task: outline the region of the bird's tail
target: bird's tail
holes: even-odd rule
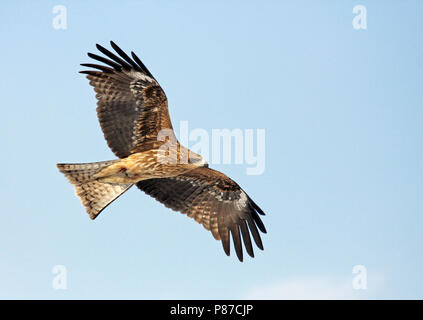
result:
[[[57,164],[58,169],[66,176],[70,183],[74,185],[76,194],[80,199],[91,219],[95,219],[99,215],[101,211],[131,187],[134,184],[112,184],[99,181],[93,176],[106,167],[120,160],[110,160],[112,161],[107,161],[91,163],[71,164]]]

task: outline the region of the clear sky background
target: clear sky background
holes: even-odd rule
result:
[[[259,298],[423,298],[423,200],[423,125],[423,1],[391,1],[73,1],[2,1],[0,5],[1,71],[0,83],[2,124],[1,129],[0,298],[72,299]],[[96,117],[94,92],[80,71],[79,63],[89,62],[86,52],[95,52],[95,42],[108,46],[112,39],[126,51],[134,50],[159,81],[168,96],[170,114],[178,135],[180,120],[187,120],[191,129],[266,129],[266,170],[261,176],[246,175],[246,165],[213,165],[236,180],[267,213],[263,220],[269,232],[263,238],[265,250],[239,264],[235,256],[226,257],[219,242],[191,219],[170,210],[134,188],[105,210],[95,222],[89,219],[70,185],[54,166],[58,162],[87,162],[113,159],[114,155],[107,147]],[[353,290],[352,285],[354,265],[364,265],[367,271],[367,290]],[[367,7],[367,30],[355,30],[352,25],[354,6],[359,4]],[[55,290],[52,285],[54,265],[64,265],[67,270],[67,290]],[[54,5],[64,5],[67,9],[67,30],[57,30],[52,27]]]

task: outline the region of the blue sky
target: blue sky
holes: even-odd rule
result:
[[[311,298],[406,299],[423,298],[422,178],[423,174],[423,88],[422,1],[213,1],[126,1],[3,1],[0,5],[2,50],[0,86],[3,124],[0,128],[2,150],[0,192],[2,199],[0,233],[0,298],[63,299],[175,299]],[[89,62],[86,52],[95,50],[95,43],[107,45],[111,39],[127,51],[134,50],[162,85],[169,100],[169,111],[177,133],[180,120],[188,120],[190,128],[219,129],[266,129],[266,170],[261,176],[245,175],[246,165],[213,165],[237,181],[268,214],[263,218],[269,234],[263,236],[265,250],[240,264],[234,256],[226,257],[219,243],[200,226],[185,216],[170,210],[134,188],[105,210],[97,220],[90,221],[71,187],[55,167],[56,162],[91,162],[115,158],[105,142],[96,117],[94,92],[80,71],[79,63]],[[352,290],[353,268],[361,264],[367,269],[367,290]],[[355,30],[352,25],[354,6],[360,4],[367,7],[367,30]],[[54,5],[64,5],[67,9],[67,30],[57,30],[52,27]],[[67,272],[67,290],[53,290],[54,265],[65,265]]]

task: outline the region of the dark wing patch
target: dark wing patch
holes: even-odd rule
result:
[[[230,256],[230,237],[231,235],[235,250],[240,261],[243,261],[243,243],[249,256],[254,257],[251,235],[258,248],[264,250],[258,229],[265,234],[267,232],[258,214],[264,215],[264,213],[235,182],[222,173],[208,168],[198,168],[179,176],[168,178],[143,180],[137,183],[137,187],[169,208],[186,214],[202,225],[211,232],[216,240],[221,240],[225,253]]]
[[[136,55],[131,51],[133,60],[111,41],[112,48],[116,51],[119,57],[98,44],[96,48],[108,58],[94,54],[88,53],[90,57],[106,65],[90,64],[80,64],[95,70],[80,71],[85,74],[94,88],[98,100],[97,115],[106,140],[112,151],[120,158],[124,158],[135,152],[140,152],[157,144],[157,136],[161,129],[173,129],[169,115],[166,95],[150,72]]]

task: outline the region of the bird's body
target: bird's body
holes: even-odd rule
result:
[[[132,52],[132,59],[111,41],[112,48],[118,53],[119,57],[98,44],[98,49],[110,59],[89,53],[90,57],[108,65],[82,64],[97,70],[84,71],[97,94],[98,104],[97,112],[101,127],[110,148],[120,158],[116,160],[91,163],[75,164],[57,164],[59,169],[75,187],[76,193],[92,219],[96,218],[104,208],[135,184],[143,191],[168,207],[186,214],[212,232],[215,239],[221,240],[226,254],[230,254],[230,235],[231,233],[238,259],[243,260],[241,234],[247,253],[254,257],[250,233],[259,249],[263,249],[258,229],[265,233],[265,228],[258,214],[265,214],[236,183],[224,174],[209,168],[203,158],[180,144],[175,137],[169,115],[166,97],[162,89],[152,75],[137,56]]]
[[[114,163],[98,172],[94,176],[97,180],[108,183],[131,183],[133,184],[143,180],[158,178],[166,178],[180,175],[203,165],[203,161],[198,164],[186,163],[182,163],[179,161],[176,163],[169,163],[158,161],[156,160],[161,158],[161,150],[157,149],[152,149],[146,151],[135,153]],[[163,158],[167,157],[163,154]]]

